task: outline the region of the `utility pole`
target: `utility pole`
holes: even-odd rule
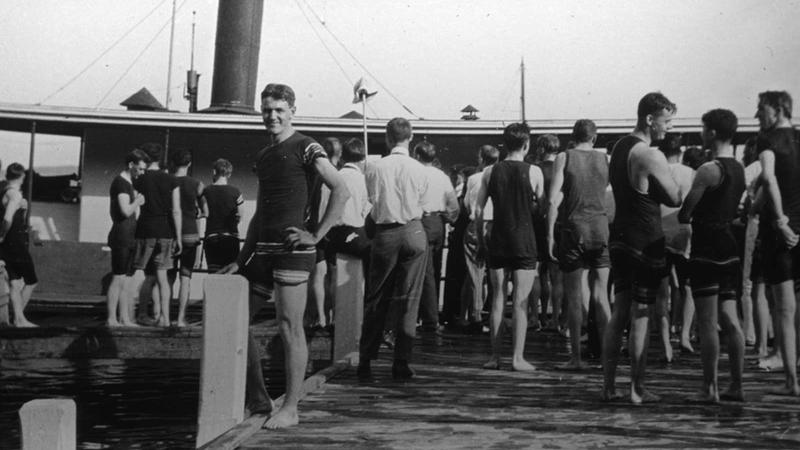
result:
[[[171,84],[172,68],[173,54],[174,38],[175,16],[176,12],[176,0],[173,0],[172,5],[171,28],[170,34],[169,55],[168,67],[167,76],[167,86],[165,106],[166,109],[169,109],[170,105]]]
[[[522,58],[520,67],[521,77],[520,82],[521,80],[521,97],[520,95],[521,103],[521,119],[522,123],[526,123],[526,116],[525,93],[525,71],[524,58]]]

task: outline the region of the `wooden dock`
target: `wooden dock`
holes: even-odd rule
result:
[[[769,395],[767,390],[782,383],[783,374],[758,371],[749,361],[745,376],[746,403],[701,404],[692,400],[699,389],[701,376],[698,355],[682,355],[670,365],[657,363],[661,355],[653,350],[648,378],[649,387],[664,399],[661,403],[636,406],[625,403],[604,403],[600,401],[601,372],[598,364],[594,369],[581,373],[558,371],[555,366],[567,360],[566,341],[555,333],[529,333],[527,357],[540,369],[532,374],[510,372],[508,358],[503,371],[493,371],[480,369],[489,352],[488,337],[445,333],[441,336],[422,336],[417,342],[413,367],[418,374],[411,382],[393,382],[390,373],[390,353],[382,349],[381,357],[373,366],[375,383],[363,383],[356,379],[354,367],[341,372],[301,401],[301,424],[294,428],[277,431],[260,430],[245,439],[239,449],[274,448],[394,449],[399,448],[632,448],[706,449],[711,448],[800,448],[800,399]],[[628,381],[628,363],[620,365],[618,387],[625,387]],[[723,357],[720,369],[723,389],[728,379],[727,357]]]

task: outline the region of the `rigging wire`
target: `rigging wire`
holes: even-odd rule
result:
[[[138,61],[150,47],[164,30],[171,22],[171,15],[170,17],[147,44],[111,87],[104,95],[99,102],[95,105],[95,109],[98,109],[99,107],[124,78]],[[187,0],[183,0],[177,8],[176,13],[183,7]]]
[[[389,96],[393,99],[406,111],[418,119],[422,118],[415,113],[398,98],[392,93],[390,89],[380,82],[380,80],[365,67],[360,61],[348,48],[330,29],[325,22],[314,10],[308,3],[307,0],[302,0],[306,6],[320,23],[322,26],[346,52],[358,65],[363,70],[382,88],[386,91]]]
[[[314,26],[313,23],[308,15],[301,5],[299,0],[294,0],[298,8],[301,12],[306,20],[309,26],[335,63],[346,80],[348,84],[348,87],[352,87],[354,84],[353,80],[349,76],[344,68],[328,45],[327,45],[322,37]],[[377,118],[377,114],[368,102],[367,106]]]
[[[162,5],[167,1],[163,0],[158,4],[140,20],[129,29],[105,50],[62,86],[52,93],[47,96],[36,104],[40,105],[44,103],[48,100],[68,87],[104,56],[114,48],[126,37],[147,19]]]

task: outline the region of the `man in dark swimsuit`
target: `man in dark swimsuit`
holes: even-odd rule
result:
[[[536,241],[533,225],[534,212],[543,197],[544,190],[542,173],[540,169],[523,161],[530,145],[530,130],[525,123],[514,123],[505,128],[503,136],[505,146],[508,151],[506,159],[486,168],[483,173],[476,206],[477,230],[483,230],[483,213],[488,197],[493,201],[493,220],[488,243],[484,239],[482,233],[478,233],[480,253],[487,254],[493,293],[490,323],[492,355],[483,368],[498,369],[500,365],[501,327],[507,291],[506,275],[511,274],[513,286],[512,295],[513,300],[512,333],[513,347],[512,368],[517,371],[532,371],[536,368],[524,359],[524,348],[528,322],[527,317],[528,298],[537,272],[537,256]]]
[[[715,159],[700,166],[679,214],[680,223],[692,223],[691,257],[690,262],[691,286],[697,312],[703,368],[703,384],[701,400],[712,402],[723,400],[743,401],[742,376],[744,361],[744,338],[738,315],[737,294],[741,271],[738,246],[731,224],[737,213],[739,202],[745,189],[744,168],[734,157],[732,142],[738,123],[736,116],[730,111],[716,108],[702,116],[704,148],[710,148]],[[720,395],[717,380],[720,346],[719,341],[718,322],[728,339],[728,350],[731,369],[731,384],[727,391]]]
[[[252,283],[258,283],[268,291],[273,289],[281,336],[286,357],[286,396],[282,407],[274,412],[264,426],[269,429],[285,428],[297,424],[299,420],[297,409],[308,359],[308,351],[303,324],[303,317],[306,305],[309,277],[316,258],[316,246],[340,216],[348,195],[346,186],[320,144],[294,130],[292,122],[295,112],[295,93],[289,86],[269,83],[262,92],[262,118],[272,143],[256,155],[255,171],[259,181],[256,210],[248,228],[246,239],[236,261],[222,269],[221,273],[234,273],[251,261],[247,271]],[[306,230],[305,225],[309,206],[310,190],[317,174],[331,191],[328,205],[315,230]]]
[[[639,101],[636,127],[632,133],[618,141],[612,153],[609,172],[616,208],[609,244],[611,261],[614,268],[614,311],[604,333],[603,348],[604,383],[602,397],[606,400],[616,399],[615,378],[623,331],[630,320],[629,348],[631,363],[630,401],[635,404],[659,400],[657,396],[644,390],[644,380],[647,349],[649,342],[648,322],[660,282],[666,272],[666,264],[660,205],[677,206],[681,204],[679,188],[671,176],[666,158],[662,152],[650,147],[652,142],[663,139],[670,128],[676,106],[660,93],[654,92],[646,95]]]
[[[239,223],[244,214],[244,199],[239,189],[229,184],[229,181],[233,171],[233,165],[226,159],[220,158],[214,162],[213,171],[213,183],[202,191],[205,200],[207,220],[203,248],[209,272],[214,272],[235,261],[239,251],[239,234],[238,229]]]
[[[796,396],[800,395],[797,377],[796,360],[796,336],[797,332],[795,286],[800,277],[800,249],[797,245],[800,228],[800,178],[797,174],[800,169],[800,149],[797,132],[791,123],[792,99],[786,91],[769,91],[760,93],[756,117],[759,121],[761,132],[755,146],[763,169],[758,182],[763,189],[754,203],[766,202],[760,220],[760,238],[762,245],[762,269],[765,280],[772,290],[777,312],[776,331],[783,359],[786,383],[775,393]]]

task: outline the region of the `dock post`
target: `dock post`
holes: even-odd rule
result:
[[[364,282],[363,266],[360,258],[342,254],[337,254],[335,303],[334,316],[335,323],[334,330],[334,346],[333,361],[338,361],[350,354],[359,350],[359,342],[363,320]]]
[[[19,414],[21,425],[22,450],[74,450],[76,446],[76,403],[71,399],[37,399],[26,402],[20,409]]]
[[[223,433],[243,420],[244,413],[247,345],[249,321],[248,308],[248,282],[244,277],[236,275],[222,275],[210,274],[204,281],[203,346],[200,381],[200,389],[197,438],[196,445],[200,447]]]

